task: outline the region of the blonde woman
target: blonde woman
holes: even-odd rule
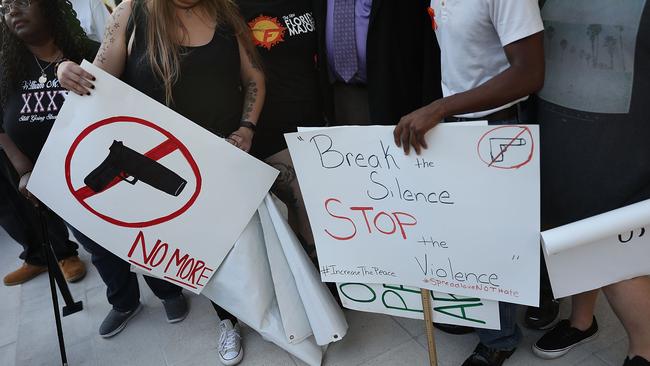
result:
[[[135,0],[122,2],[115,10],[107,27],[103,43],[95,59],[94,64],[169,107],[245,151],[249,151],[265,95],[264,77],[259,67],[249,29],[231,0]],[[224,365],[237,365],[243,356],[237,319],[215,305],[221,320],[220,327],[219,358]],[[58,74],[62,86],[80,95],[89,95],[94,88],[94,77],[72,62],[60,64]],[[128,320],[128,313],[119,318]]]

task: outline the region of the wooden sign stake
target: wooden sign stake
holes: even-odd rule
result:
[[[430,362],[430,366],[437,366],[437,356],[435,340],[434,335],[434,330],[432,312],[431,302],[430,291],[425,289],[421,289],[421,294],[424,317],[425,326],[428,343],[429,358]]]

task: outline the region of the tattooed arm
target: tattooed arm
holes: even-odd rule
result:
[[[107,24],[105,31],[104,39],[94,61],[94,65],[99,67],[117,77],[121,76],[124,70],[127,56],[126,27],[131,13],[132,5],[131,0],[126,0],[119,5],[112,14],[110,20]],[[62,86],[80,95],[89,95],[94,86],[91,82],[95,80],[94,76],[83,70],[80,66],[71,61],[67,61],[60,64],[57,71],[57,75]]]
[[[241,120],[257,124],[258,119],[263,107],[265,96],[265,86],[264,75],[256,57],[249,52],[239,39],[239,50],[241,63],[240,67],[241,73],[241,78],[245,96]],[[248,152],[252,144],[253,130],[247,127],[241,127],[229,136],[228,140],[241,149]]]

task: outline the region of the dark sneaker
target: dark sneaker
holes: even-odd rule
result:
[[[598,329],[596,318],[594,316],[592,324],[589,329],[582,331],[571,326],[570,321],[565,319],[561,321],[551,330],[545,334],[533,345],[532,350],[535,355],[544,359],[554,359],[562,356],[578,345],[591,341],[597,337]]]
[[[181,321],[185,319],[189,312],[189,308],[185,298],[182,294],[175,298],[164,300],[162,300],[163,305],[166,313],[168,323],[176,323]]]
[[[473,354],[461,365],[464,366],[500,366],[514,353],[516,349],[510,350],[499,350],[491,349],[487,347],[480,342],[475,349]]]
[[[528,307],[525,316],[525,324],[527,328],[538,330],[546,330],[552,328],[558,320],[559,316],[560,305],[558,301],[554,300],[543,302],[539,308],[535,307]]]
[[[635,356],[635,357],[631,359],[627,356],[623,365],[624,366],[650,366],[650,362],[644,358],[640,356]]]
[[[471,327],[455,325],[446,324],[434,323],[434,327],[439,330],[446,333],[454,335],[460,335],[472,333],[476,330],[475,329]]]
[[[100,326],[99,333],[101,337],[105,338],[109,338],[114,336],[123,330],[126,326],[129,320],[133,318],[142,308],[142,304],[138,304],[137,308],[131,311],[123,312],[112,309],[108,314]]]

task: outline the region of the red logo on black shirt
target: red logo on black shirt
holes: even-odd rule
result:
[[[281,25],[277,18],[260,15],[260,16],[249,22],[249,27],[251,28],[255,45],[263,47],[269,50],[274,46],[281,42],[283,42],[286,28]]]

